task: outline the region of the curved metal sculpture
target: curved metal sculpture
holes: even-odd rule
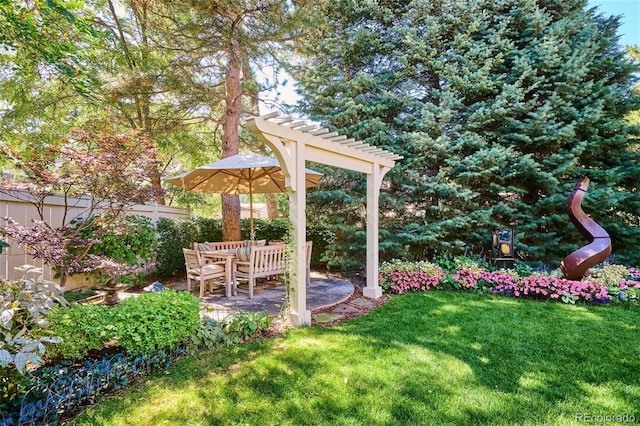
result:
[[[580,248],[564,258],[561,263],[561,268],[566,278],[572,280],[579,280],[585,275],[589,268],[603,261],[611,254],[612,248],[610,236],[605,230],[588,216],[584,212],[581,207],[581,203],[589,185],[589,180],[586,176],[581,176],[570,195],[566,204],[567,212],[572,222],[580,232],[589,242],[589,244]]]

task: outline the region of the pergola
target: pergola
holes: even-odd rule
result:
[[[369,298],[380,298],[383,292],[378,284],[378,227],[379,193],[385,174],[395,166],[395,161],[404,157],[347,137],[301,120],[297,120],[290,117],[281,117],[275,112],[246,120],[244,126],[254,133],[273,150],[285,174],[287,191],[289,195],[290,211],[290,220],[293,226],[293,244],[290,310],[291,321],[293,325],[309,325],[311,321],[311,313],[306,306],[306,269],[305,252],[306,230],[306,205],[305,164],[307,160],[327,165],[367,174],[367,196],[366,219],[367,244],[366,267],[367,277],[363,295]]]

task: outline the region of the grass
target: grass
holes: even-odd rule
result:
[[[640,348],[638,337],[640,310],[632,309],[577,306],[439,291],[401,295],[368,315],[331,328],[312,327],[290,330],[285,336],[222,349],[180,361],[177,365],[89,409],[74,421],[73,425],[205,425],[240,424],[279,425],[324,424],[328,425],[465,424],[581,424],[580,415],[604,416],[629,415],[640,421]]]

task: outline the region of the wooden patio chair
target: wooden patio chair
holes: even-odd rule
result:
[[[205,264],[197,250],[183,248],[183,250],[187,275],[187,287],[188,291],[191,291],[191,281],[196,280],[200,286],[200,298],[204,298],[204,292],[205,282],[209,280],[209,292],[211,292],[213,288],[213,280],[219,278],[225,279],[225,261],[218,262],[206,263]]]
[[[253,298],[253,293],[255,282],[257,278],[273,276],[282,274],[286,272],[285,249],[285,245],[275,245],[273,246],[251,246],[249,260],[245,261],[238,260],[234,261],[233,282],[234,289],[238,289],[238,279],[248,279],[248,287],[249,299]]]

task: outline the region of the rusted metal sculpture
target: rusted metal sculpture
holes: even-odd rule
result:
[[[612,248],[610,236],[604,229],[588,216],[584,212],[581,207],[581,203],[589,185],[589,180],[586,176],[581,176],[570,195],[566,204],[567,212],[571,220],[578,230],[589,242],[589,244],[580,248],[564,258],[561,263],[561,268],[566,278],[572,280],[580,280],[591,267],[603,261],[611,254]]]

